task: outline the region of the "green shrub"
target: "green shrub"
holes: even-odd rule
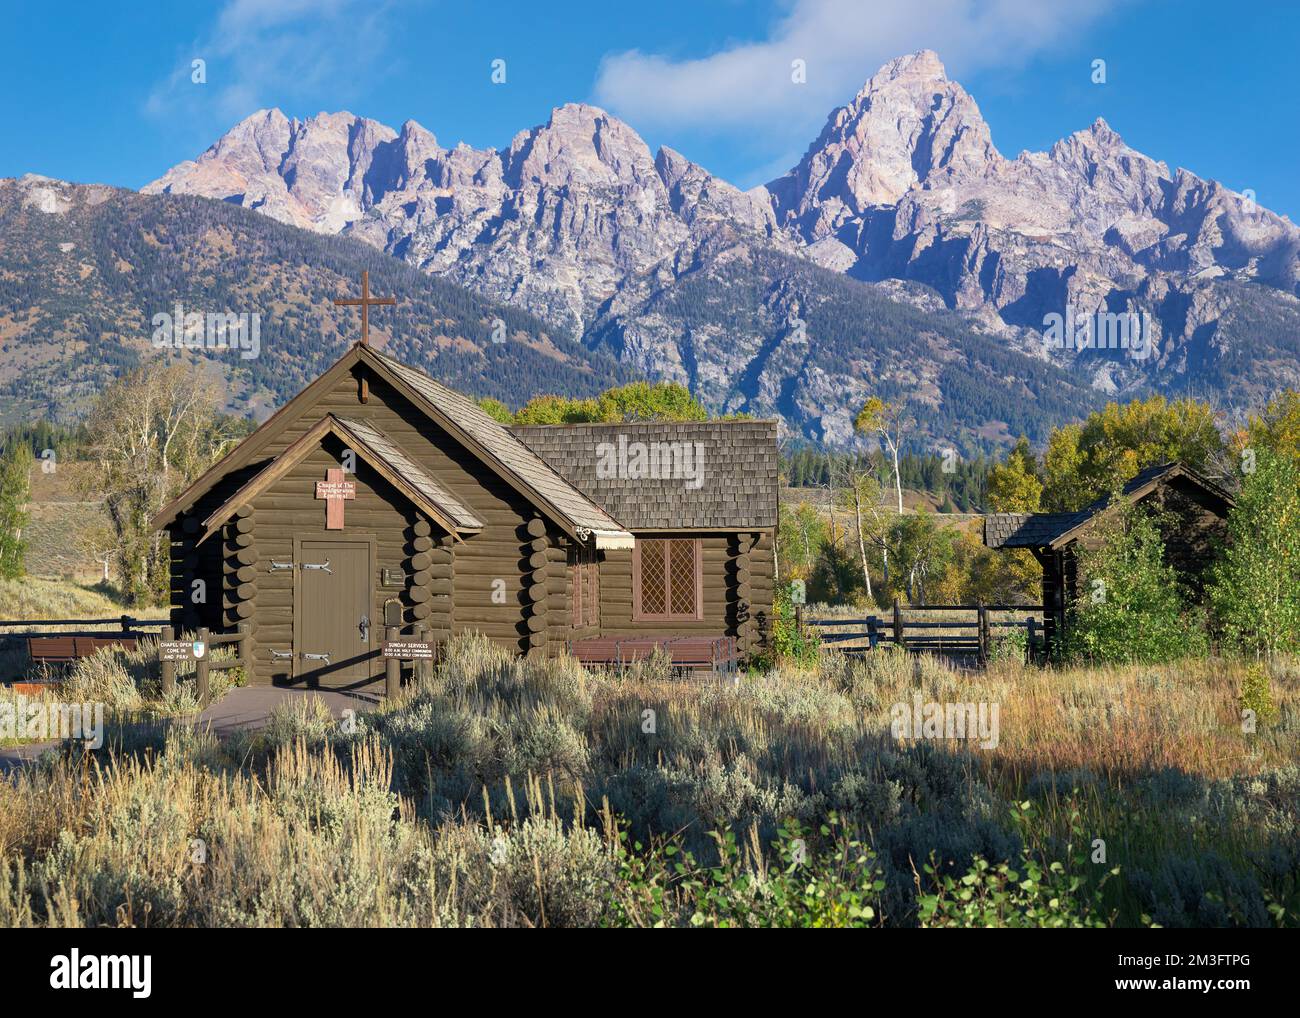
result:
[[[1177,573],[1163,558],[1164,544],[1156,517],[1130,500],[1117,495],[1100,526],[1101,543],[1095,548],[1082,550],[1079,555],[1079,593],[1070,607],[1071,623],[1067,630],[1066,651],[1070,657],[1093,662],[1158,663],[1207,651],[1208,641],[1203,618],[1187,604]]]
[[[1273,700],[1268,673],[1264,665],[1256,664],[1248,668],[1242,680],[1239,697],[1239,705],[1242,711],[1252,711],[1257,722],[1266,723],[1276,719],[1279,712]]]
[[[1221,561],[1215,567],[1209,593],[1213,612],[1226,644],[1247,653],[1271,655],[1300,647],[1300,472],[1293,461],[1263,452],[1256,462],[1254,472],[1247,475],[1239,497],[1228,518],[1228,545]]]
[[[921,928],[1104,928],[1115,918],[1103,908],[1103,887],[1109,878],[1119,875],[1119,867],[1109,870],[1093,888],[1086,887],[1085,873],[1089,863],[1085,852],[1070,854],[1067,865],[1057,860],[1041,862],[1025,849],[1017,861],[993,863],[978,855],[964,874],[942,873],[933,857],[924,867],[925,879],[916,874],[918,921]],[[1013,819],[1018,827],[1026,827],[1034,810],[1031,802],[1020,803],[1013,810]],[[1076,841],[1081,837],[1077,826],[1073,832]]]
[[[782,662],[789,662],[804,666],[816,665],[821,646],[820,637],[814,628],[806,627],[802,632],[797,625],[795,607],[791,600],[791,585],[777,586],[775,591],[771,631],[771,651],[756,657],[753,663],[760,668],[769,669]]]
[[[741,846],[733,832],[712,833],[719,853],[717,863],[703,866],[690,851],[683,851],[675,839],[645,852],[639,843],[627,849],[625,832],[621,835],[617,881],[612,890],[609,925],[658,927],[682,925],[713,928],[849,928],[881,925],[879,902],[884,885],[872,851],[840,828],[834,817],[817,831],[824,845],[817,851],[812,846],[812,833],[791,819],[781,829],[773,846],[774,860],[764,860],[755,845]]]

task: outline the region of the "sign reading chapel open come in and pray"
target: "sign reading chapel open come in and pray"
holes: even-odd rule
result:
[[[194,660],[203,657],[206,651],[206,645],[199,641],[173,640],[169,641],[165,640],[158,643],[159,660],[172,662]]]
[[[317,481],[315,487],[315,498],[326,502],[326,530],[344,530],[344,500],[356,499],[356,482],[344,479],[344,471],[340,468],[329,468],[326,481]]]

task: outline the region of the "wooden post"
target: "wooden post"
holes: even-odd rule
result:
[[[874,650],[879,640],[879,621],[877,617],[873,615],[868,617],[867,622],[867,633],[869,649]]]
[[[247,621],[241,621],[236,627],[240,637],[237,644],[239,661],[247,676],[251,681],[253,671],[252,652],[251,624]]]
[[[175,662],[164,659],[161,663],[161,678],[163,694],[169,695],[175,691]],[[164,626],[161,631],[161,641],[170,641],[174,640],[174,629],[170,626]]]
[[[196,683],[196,694],[201,707],[206,707],[210,699],[209,676],[210,655],[209,636],[209,629],[201,626],[197,634],[198,641],[202,643],[204,648],[202,656],[197,659],[195,679]]]
[[[389,699],[396,698],[400,690],[400,659],[388,656],[385,660],[385,694]],[[394,627],[387,627],[385,631],[386,641],[392,642],[398,640],[398,629]]]
[[[977,607],[977,628],[979,651],[979,659],[981,666],[987,665],[990,649],[990,632],[987,608],[981,600]]]
[[[412,665],[412,676],[413,680],[426,678],[432,663],[421,660],[415,660]],[[426,642],[426,626],[422,623],[416,625],[414,631],[416,641],[421,643]]]
[[[804,635],[803,612],[803,605],[795,605],[795,613],[796,633],[801,639]]]
[[[893,642],[900,646],[904,646],[903,626],[900,607],[898,597],[893,598]]]
[[[1037,621],[1031,616],[1026,619],[1027,631],[1027,657],[1029,662],[1035,662],[1038,658],[1036,645],[1037,635],[1036,637]]]

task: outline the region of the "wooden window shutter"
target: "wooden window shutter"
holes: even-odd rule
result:
[[[571,591],[571,625],[576,628],[597,626],[599,621],[599,601],[597,553],[590,549],[580,548],[570,552],[568,560]]]
[[[582,569],[579,549],[569,551],[568,560],[570,583],[571,613],[571,624],[575,629],[583,626],[583,598]]]

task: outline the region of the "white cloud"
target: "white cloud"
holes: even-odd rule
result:
[[[878,68],[892,58],[924,48],[936,50],[953,78],[983,67],[1014,65],[1057,43],[1106,12],[1115,0],[1063,4],[1032,0],[792,0],[788,13],[774,24],[764,41],[735,44],[700,59],[676,60],[635,50],[608,56],[602,61],[595,88],[595,100],[642,129],[668,127],[730,132],[764,129],[780,137],[787,121],[797,121],[797,130],[806,131],[810,119],[819,123],[829,110],[848,101]],[[806,84],[792,83],[792,61],[806,63]]]
[[[174,71],[152,89],[144,107],[150,115],[194,127],[197,120],[224,128],[262,107],[288,104],[326,92],[338,97],[340,103],[362,92],[378,72],[377,65],[387,43],[386,20],[393,4],[368,0],[229,0],[217,15],[211,31],[193,43]],[[191,82],[191,59],[206,61],[207,84]]]

